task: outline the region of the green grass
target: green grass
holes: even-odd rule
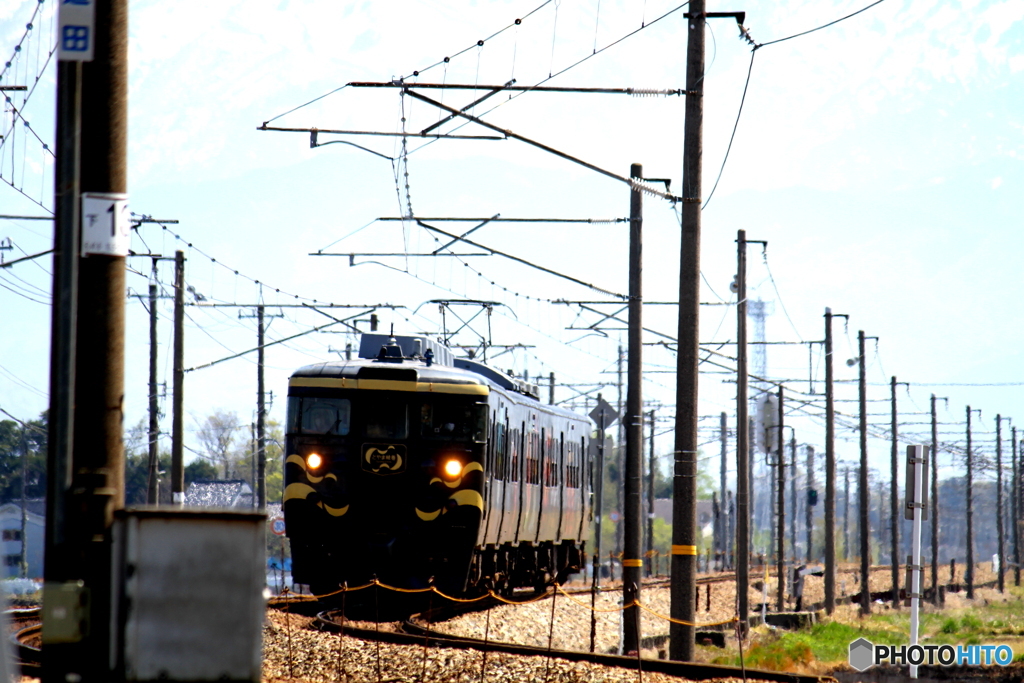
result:
[[[751,668],[781,671],[793,671],[808,668],[813,670],[815,664],[833,665],[847,662],[849,644],[862,636],[873,643],[895,645],[907,643],[909,636],[909,609],[897,611],[884,610],[854,623],[826,622],[797,631],[774,631],[758,633],[744,653],[745,665]],[[1009,638],[1018,654],[1015,660],[1024,660],[1024,649],[1014,639],[1024,635],[1024,589],[1010,588],[1007,602],[997,601],[942,613],[920,614],[920,633],[925,642],[936,644],[972,644],[991,643],[995,637],[1005,641]],[[738,651],[730,650],[715,657],[709,650],[709,659],[716,664],[739,665]]]
[[[814,661],[829,662],[842,662],[847,660],[849,644],[862,636],[876,644],[898,644],[905,641],[904,635],[885,629],[874,629],[833,622],[813,625],[810,629],[795,631],[778,631],[759,637],[743,656],[747,667],[783,671],[788,671],[799,665],[806,665]],[[739,666],[738,652],[714,659],[714,663]]]

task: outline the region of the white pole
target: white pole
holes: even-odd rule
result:
[[[912,446],[908,448],[912,455],[914,471],[914,490],[912,496],[914,503],[913,511],[912,548],[911,565],[912,563],[911,587],[910,644],[917,645],[919,637],[919,613],[922,578],[921,550],[922,519],[924,512],[924,496],[925,462],[928,456],[928,448],[923,446]],[[918,679],[918,666],[910,664],[910,679]]]

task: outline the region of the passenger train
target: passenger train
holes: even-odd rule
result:
[[[455,358],[448,347],[428,339],[363,334],[358,359],[311,364],[296,371],[289,380],[283,507],[293,560],[293,579],[320,595],[376,580],[398,588],[422,588],[432,584],[449,595],[467,595],[490,589],[509,594],[516,587],[538,587],[580,571],[593,520],[593,491],[589,453],[590,421],[583,416],[538,400],[538,387],[476,361]]]

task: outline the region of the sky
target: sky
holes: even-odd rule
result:
[[[341,87],[352,82],[528,85],[675,90],[685,88],[686,19],[675,1],[544,0],[321,3],[293,0],[130,2],[128,188],[132,212],[177,223],[142,223],[132,236],[136,254],[185,252],[190,296],[186,322],[186,445],[199,450],[194,429],[215,410],[237,414],[240,440],[255,416],[256,354],[199,367],[256,347],[255,304],[266,304],[272,341],[351,315],[364,321],[375,304],[384,330],[434,336],[481,311],[479,306],[455,305],[442,317],[436,300],[486,300],[493,308],[451,339],[454,344],[526,345],[488,359],[502,369],[557,378],[556,400],[589,411],[582,396],[618,399],[616,367],[623,326],[563,301],[612,301],[628,287],[628,236],[624,222],[489,223],[469,239],[594,286],[589,288],[499,256],[425,257],[357,254],[431,252],[450,241],[410,221],[378,221],[382,216],[622,219],[629,214],[629,186],[517,140],[476,140],[319,133],[315,150],[307,133],[271,132],[260,126],[414,134],[439,120],[438,108],[389,88]],[[862,10],[869,0],[788,0],[736,6],[710,2],[708,11],[746,11],[745,24],[760,48],[752,53],[731,18],[708,21],[704,93],[701,340],[719,353],[734,357],[736,234],[769,243],[749,247],[748,295],[767,302],[766,341],[821,342],[825,307],[850,318],[835,320],[839,458],[857,460],[855,365],[857,331],[870,335],[867,352],[871,466],[888,471],[890,377],[897,377],[902,442],[927,441],[929,399],[936,394],[943,442],[962,450],[966,405],[974,408],[975,445],[985,458],[993,456],[997,414],[1024,422],[1020,192],[1024,173],[1024,1],[885,1],[831,27],[771,44]],[[532,92],[495,95],[471,110],[482,119],[624,177],[639,162],[647,178],[671,178],[673,194],[682,186],[684,100],[677,96]],[[0,54],[11,61],[0,83],[36,87],[7,94],[0,159],[0,215],[48,217],[53,208],[54,82],[52,0],[0,0]],[[24,420],[47,408],[50,256],[0,269],[0,407]],[[823,360],[820,343],[767,346],[765,371],[799,401],[786,415],[798,442],[824,451]],[[675,306],[645,305],[645,399],[656,412],[656,448],[662,468],[671,461],[675,355],[660,342],[676,333]],[[644,300],[670,303],[678,297],[679,221],[675,206],[662,198],[644,196]],[[138,298],[153,277],[149,257],[128,258],[125,425],[145,420],[148,373],[148,312]],[[356,338],[339,324],[268,348],[266,372],[273,419],[282,420],[288,375],[302,365],[333,358]],[[731,359],[709,354],[700,383],[702,463],[718,472],[718,413],[734,426],[735,386]],[[48,220],[0,219],[4,261],[50,249],[53,230]],[[170,384],[171,305],[162,299],[158,308],[160,381]],[[461,109],[482,93],[448,88],[418,91]],[[493,136],[493,131],[454,121],[439,129],[454,135]],[[945,451],[938,457],[944,476],[960,471],[963,456]],[[367,307],[347,309],[276,308],[315,301]],[[164,260],[155,278],[169,296],[173,266]],[[477,223],[427,222],[458,235]],[[170,395],[161,399],[163,431],[170,432]],[[590,307],[613,314],[622,307],[602,302]],[[485,253],[465,244],[458,253]]]

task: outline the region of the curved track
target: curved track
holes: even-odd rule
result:
[[[353,627],[337,609],[319,612],[314,623],[322,630],[346,635],[370,641],[386,642],[393,644],[471,650],[529,656],[554,657],[574,662],[587,662],[603,666],[663,673],[695,681],[728,678],[752,678],[783,683],[817,683],[834,679],[822,677],[747,669],[736,667],[612,655],[580,651],[556,650],[496,641],[454,636],[431,629],[428,624],[447,620],[468,612],[491,608],[502,603],[493,597],[468,604],[450,603],[410,618],[401,624],[398,630],[384,630]],[[311,603],[300,603],[305,610],[311,607]]]
[[[40,639],[42,627],[41,614],[41,607],[20,609],[12,609],[5,612],[11,629],[9,637],[15,648],[15,656],[21,671],[22,675],[36,677],[40,676],[41,660],[41,651],[34,643],[38,644]]]

